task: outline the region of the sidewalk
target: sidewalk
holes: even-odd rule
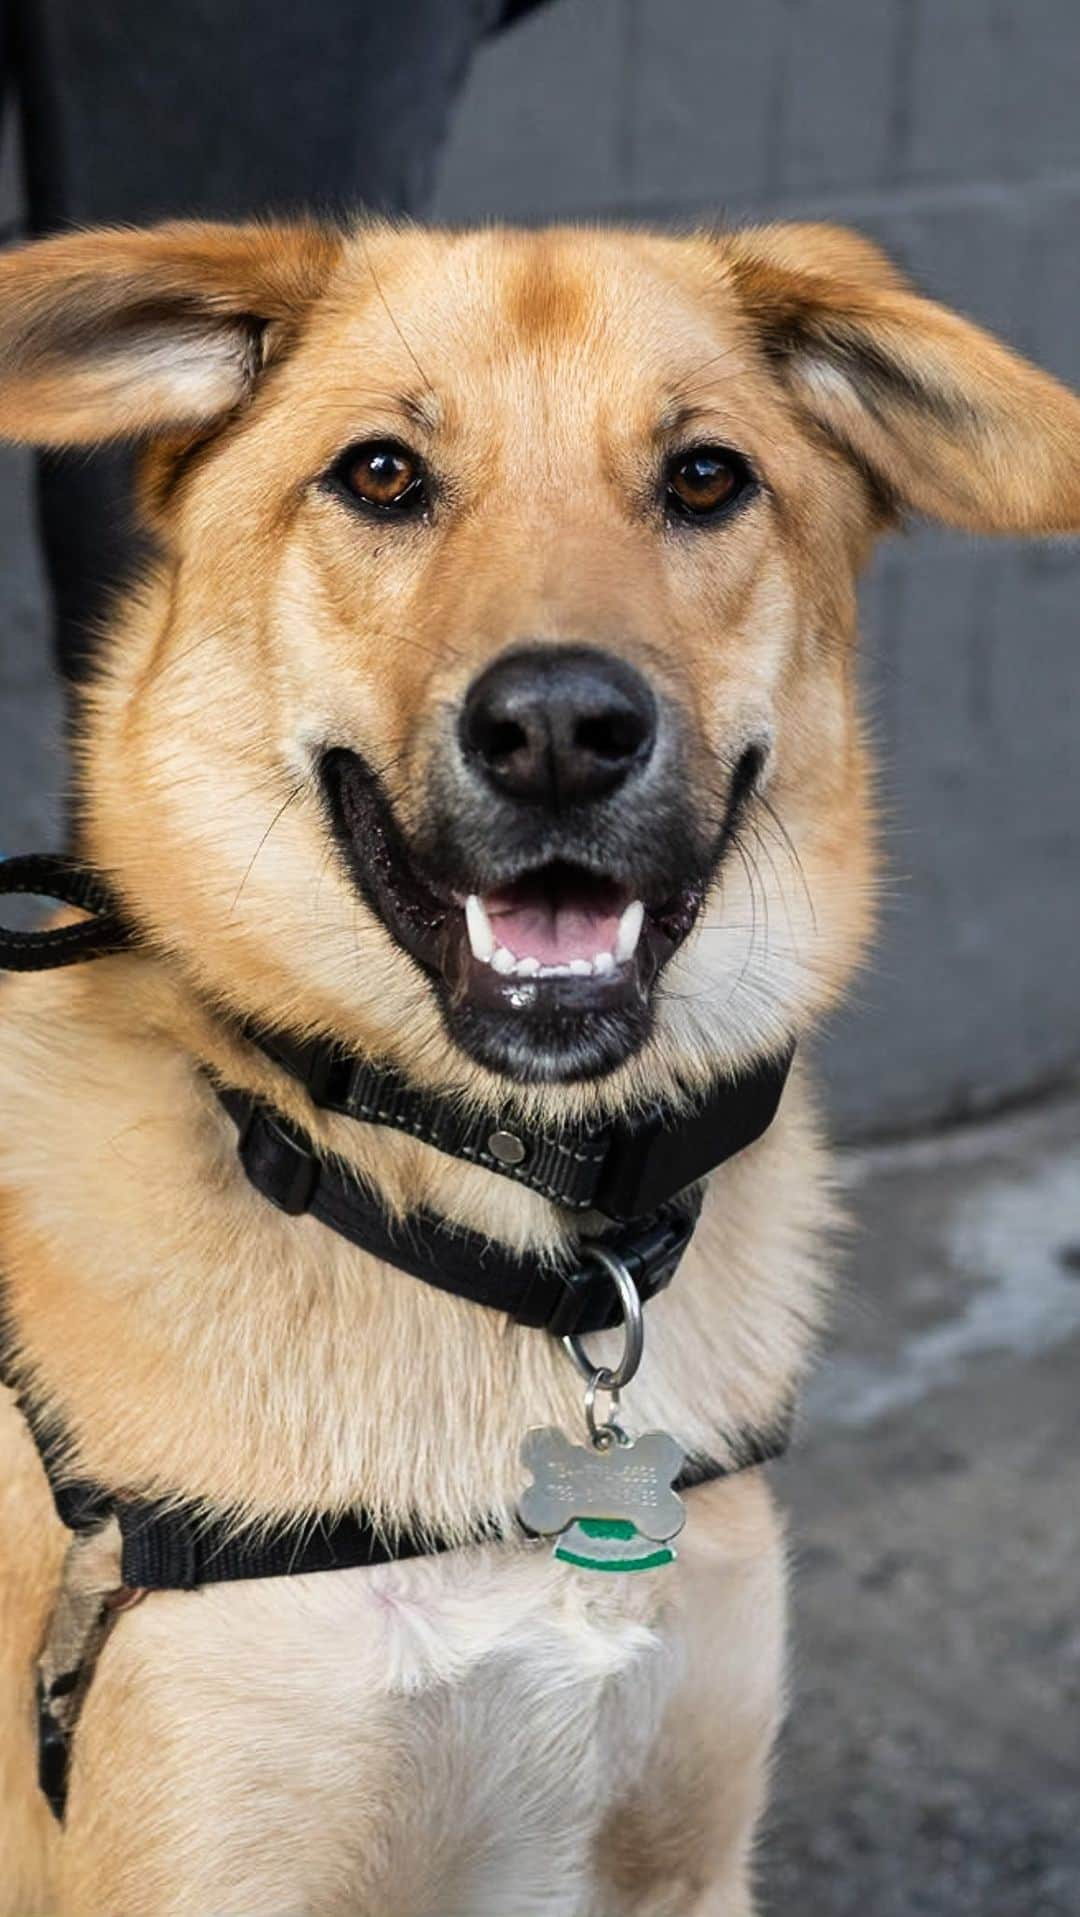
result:
[[[1080,1098],[944,1137],[849,1156],[845,1161],[859,1231],[827,1361],[807,1394],[804,1440],[772,1475],[775,1491],[789,1509],[795,1574],[793,1703],[762,1860],[767,1917],[1077,1917],[1080,1901]]]

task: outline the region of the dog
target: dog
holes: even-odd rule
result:
[[[1060,534],[1080,526],[1080,401],[972,324],[923,298],[867,239],[823,225],[666,236],[638,232],[177,224],[52,237],[0,260],[0,434],[45,447],[137,441],[140,503],[155,555],[112,617],[79,725],[80,852],[124,928],[86,964],[95,918],[62,912],[56,961],[3,987],[0,1060],[0,1238],[9,1386],[1,1396],[4,1917],[750,1917],[755,1830],[784,1699],[785,1538],[758,1460],[777,1447],[822,1317],[832,1259],[829,1165],[803,1060],[789,1053],[842,995],[872,931],[875,862],[872,778],[856,700],[856,580],[877,536],[909,512],[982,533]],[[73,1486],[105,1487],[139,1551],[138,1511],[165,1527],[185,1513],[248,1545],[247,1573],[98,1578],[94,1654],[51,1693],[81,1689],[62,1824],[37,1786],[35,1672],[71,1585],[71,1531],[82,1550],[105,1549],[117,1519],[72,1519]],[[627,1465],[624,1437],[664,1431],[687,1459],[684,1532],[646,1545],[646,1568],[619,1577],[520,1525],[525,1437],[574,1520],[611,1512],[572,1459]],[[602,1213],[519,1163],[538,1131],[574,1175],[606,1126],[693,1196],[677,1270],[640,1311]],[[474,1295],[482,1247],[541,1284],[578,1253],[623,1278],[618,1301],[577,1340],[582,1376],[555,1333]],[[386,1255],[362,1247],[285,1185],[260,1190],[250,1126],[270,1154],[382,1221]],[[303,1046],[381,1074],[371,1102],[344,1109],[293,1066]],[[366,1560],[305,1570],[311,1536],[362,1513]],[[703,1178],[693,1114],[718,1097],[744,1129]],[[293,1526],[296,1571],[250,1576],[268,1539]],[[644,1357],[617,1410],[612,1392],[644,1316]],[[746,1121],[746,1083],[772,1083],[775,1110]],[[425,1240],[462,1254],[456,1296]],[[463,1129],[437,1134],[414,1114],[436,1109]]]

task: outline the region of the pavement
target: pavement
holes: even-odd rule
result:
[[[806,1396],[803,1439],[772,1479],[790,1514],[794,1583],[792,1703],[762,1855],[763,1908],[776,1917],[1076,1917],[1080,1910],[1080,1473],[1080,1096],[950,1134],[843,1156],[856,1235],[826,1360]]]

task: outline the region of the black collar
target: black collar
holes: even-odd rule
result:
[[[544,1259],[534,1252],[519,1254],[483,1234],[421,1209],[396,1222],[378,1196],[353,1170],[317,1152],[311,1140],[270,1107],[232,1087],[218,1087],[218,1097],[237,1127],[240,1162],[250,1183],[281,1210],[292,1215],[306,1213],[377,1258],[433,1286],[559,1336],[587,1333],[621,1322],[618,1298],[603,1266],[590,1257],[588,1237],[580,1237],[572,1257]],[[604,1247],[624,1260],[645,1303],[667,1285],[689,1241],[700,1210],[700,1191],[690,1191],[630,1223],[604,1229],[604,1220],[595,1218]]]
[[[315,1107],[410,1133],[441,1151],[518,1182],[573,1212],[596,1211],[617,1224],[648,1216],[758,1139],[771,1124],[790,1068],[793,1046],[780,1056],[761,1059],[739,1077],[718,1079],[700,1100],[679,1108],[656,1103],[631,1117],[598,1125],[560,1126],[557,1130],[532,1128],[497,1110],[476,1113],[459,1099],[411,1085],[398,1071],[320,1040],[305,1042],[250,1026],[245,1033],[270,1060],[303,1086]]]

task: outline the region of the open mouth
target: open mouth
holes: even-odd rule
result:
[[[565,857],[522,862],[487,888],[469,886],[467,875],[434,873],[409,847],[374,776],[357,754],[338,749],[325,754],[320,768],[337,839],[358,889],[388,931],[433,981],[450,1033],[466,1053],[497,1072],[532,1082],[594,1077],[614,1069],[643,1044],[651,1027],[653,992],[659,973],[694,926],[704,896],[705,880],[688,881],[666,892]]]
[[[535,869],[484,897],[472,893],[465,901],[465,927],[472,957],[501,977],[547,981],[558,977],[606,978],[635,960],[644,928],[644,901],[627,896],[628,888],[570,865],[554,863]]]
[[[564,1007],[568,1013],[592,1008],[601,1012],[647,999],[660,969],[689,932],[702,899],[700,887],[686,887],[664,901],[651,903],[634,893],[633,886],[560,859],[533,867],[487,894],[470,893],[463,904],[465,951],[458,953],[457,975],[480,1001],[526,1010]]]

